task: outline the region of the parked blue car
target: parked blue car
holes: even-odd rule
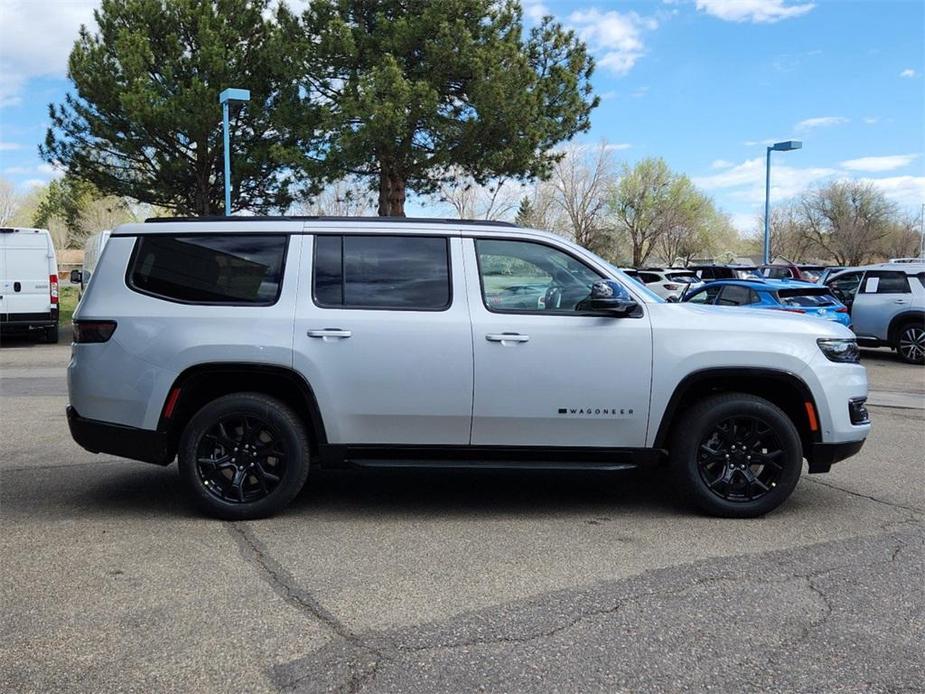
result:
[[[685,295],[682,300],[686,302],[730,306],[746,306],[750,308],[779,310],[797,313],[838,322],[850,328],[851,320],[847,307],[836,298],[828,287],[797,280],[738,280],[727,279],[712,281],[702,288]]]

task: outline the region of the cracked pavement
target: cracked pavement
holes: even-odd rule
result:
[[[679,507],[657,473],[345,472],[315,474],[288,513],[274,519],[234,524],[200,518],[183,493],[175,471],[87,453],[70,441],[64,416],[66,347],[11,343],[0,346],[0,550],[2,557],[0,691],[422,691],[667,691],[895,692],[925,690],[925,483],[925,412],[916,407],[872,406],[874,433],[861,454],[822,476],[804,476],[789,503],[766,518],[735,522],[693,515]],[[916,395],[925,394],[925,371],[898,363],[883,351],[864,352],[873,388]]]

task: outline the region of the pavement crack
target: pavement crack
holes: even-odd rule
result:
[[[298,586],[293,576],[277,561],[269,554],[265,546],[259,541],[251,530],[242,522],[226,523],[226,527],[235,541],[244,560],[257,569],[260,576],[274,591],[288,603],[322,624],[336,635],[357,645],[366,647],[365,643],[317,601],[311,593]]]
[[[830,488],[850,495],[872,501],[892,508],[901,509],[917,514],[921,514],[925,513],[925,509],[921,509],[914,507],[884,500],[873,496],[857,492],[829,483],[810,477],[805,477],[806,481],[815,484]]]

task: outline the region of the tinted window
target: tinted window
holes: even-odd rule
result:
[[[648,272],[640,272],[639,277],[645,284],[661,282],[660,276],[656,274]]]
[[[321,306],[384,309],[427,310],[443,310],[450,305],[450,289],[448,247],[447,238],[441,237],[369,235],[320,235],[316,237],[313,283],[314,301]]]
[[[780,303],[786,306],[803,307],[818,307],[836,305],[837,299],[825,288],[814,289],[806,288],[801,289],[787,289],[778,291],[778,296]]]
[[[894,271],[876,271],[872,272],[868,272],[865,278],[863,292],[868,294],[873,293],[881,294],[902,293],[909,293],[910,289],[906,273]]]
[[[130,273],[130,286],[139,291],[182,302],[212,304],[272,304],[277,299],[281,281],[287,237],[282,235],[244,234],[185,236],[158,235],[139,237]]]
[[[490,310],[525,312],[574,312],[578,303],[589,296],[591,285],[602,276],[571,256],[552,247],[537,243],[514,241],[476,240],[476,246],[484,303]]]
[[[692,303],[703,304],[712,304],[719,293],[722,287],[712,286],[694,293],[684,300]]]
[[[735,306],[751,304],[758,302],[757,294],[753,291],[746,287],[734,285],[729,285],[724,287],[717,303],[719,305],[731,305]]]
[[[850,301],[856,292],[860,283],[862,273],[858,272],[850,272],[838,276],[830,280],[825,284],[833,290],[833,293],[843,301]]]

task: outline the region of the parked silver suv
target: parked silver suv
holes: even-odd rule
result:
[[[904,262],[872,265],[845,269],[828,277],[825,283],[850,310],[854,330],[861,345],[888,346],[894,349],[905,362],[919,364],[925,363],[925,263],[912,263]]]
[[[154,221],[114,229],[75,316],[75,337],[68,375],[71,434],[83,448],[165,465],[178,458],[181,476],[208,513],[232,520],[265,516],[286,506],[304,485],[311,466],[551,467],[573,469],[620,469],[668,463],[679,488],[703,510],[723,516],[751,517],[775,509],[794,490],[805,457],[813,474],[859,451],[871,427],[864,407],[868,384],[852,332],[842,326],[793,314],[665,302],[590,252],[555,235],[499,223],[400,219],[222,218]]]

